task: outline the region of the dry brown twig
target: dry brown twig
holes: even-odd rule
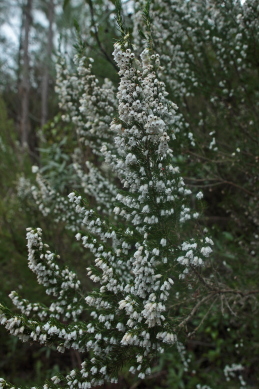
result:
[[[207,317],[208,315],[215,303],[218,298],[218,296],[216,296],[216,297],[210,306],[207,312],[206,312],[198,326],[190,333],[188,333],[187,337],[189,338],[195,334],[199,329],[200,328]]]

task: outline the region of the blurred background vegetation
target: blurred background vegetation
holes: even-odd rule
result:
[[[117,84],[118,78],[112,57],[113,43],[119,36],[114,17],[114,3],[102,0],[21,0],[2,0],[0,4],[0,65],[1,69],[0,94],[0,275],[1,282],[0,299],[10,307],[8,295],[12,290],[19,290],[23,296],[35,301],[47,302],[48,298],[28,268],[25,234],[26,226],[41,227],[44,233],[44,238],[79,275],[86,288],[90,287],[85,278],[85,268],[89,260],[88,256],[74,239],[74,233],[67,231],[64,224],[52,222],[51,215],[43,217],[32,197],[19,194],[19,187],[26,187],[27,179],[34,183],[35,177],[32,173],[32,165],[38,165],[47,180],[65,195],[75,187],[71,155],[76,141],[72,125],[61,123],[57,97],[54,92],[55,80],[55,63],[59,55],[65,55],[72,69],[75,46],[95,59],[95,74],[102,81],[106,76]],[[190,148],[186,144],[182,149],[181,168],[188,185],[203,189],[205,197],[205,207],[202,227],[209,228],[215,242],[214,266],[229,286],[239,288],[258,287],[258,227],[259,223],[258,204],[258,106],[254,101],[258,96],[259,39],[256,34],[251,34],[248,44],[251,48],[247,61],[253,67],[241,80],[229,69],[228,82],[238,90],[239,83],[243,82],[247,87],[247,100],[241,101],[243,112],[242,120],[249,122],[251,110],[254,118],[249,128],[240,118],[238,95],[230,102],[218,86],[219,79],[209,76],[207,70],[218,66],[211,46],[209,56],[199,60],[199,76],[204,86],[192,96],[188,96],[182,101],[168,85],[170,96],[178,105],[195,136],[197,148]],[[183,362],[175,352],[168,352],[155,362],[151,378],[138,382],[122,371],[118,386],[108,384],[105,388],[196,388],[197,384],[210,381],[222,388],[240,388],[238,379],[229,383],[220,381],[222,370],[228,361],[239,361],[246,367],[243,373],[249,388],[259,388],[259,356],[258,299],[251,297],[251,301],[240,303],[238,314],[212,307],[206,321],[195,336],[185,343],[190,360]],[[45,347],[21,343],[0,326],[0,375],[20,386],[39,384],[62,368],[63,372],[79,365],[81,360],[77,351],[68,351],[62,355]],[[124,2],[125,24],[130,28],[132,8],[131,2]],[[207,147],[213,131],[218,135],[220,152]],[[220,111],[205,103],[212,94],[217,95],[221,103]],[[192,330],[199,324],[206,312],[204,307],[190,324]],[[192,52],[191,42],[186,50]],[[197,64],[192,64],[194,70],[198,69]],[[185,370],[186,362],[190,367]]]

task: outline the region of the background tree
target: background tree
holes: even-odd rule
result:
[[[45,62],[43,67],[42,86],[42,100],[41,125],[42,129],[45,124],[46,124],[48,117],[48,98],[49,84],[50,64],[52,63],[51,59],[53,48],[53,25],[55,13],[55,5],[54,0],[50,0],[47,9],[48,7],[48,20],[49,24],[48,29],[46,55]]]
[[[21,34],[23,36],[22,41],[22,52],[21,81],[19,89],[20,89],[21,103],[21,123],[20,127],[21,135],[21,143],[23,148],[27,147],[28,143],[28,135],[30,127],[29,116],[29,97],[30,89],[29,66],[29,37],[32,20],[31,12],[32,6],[32,0],[28,0],[26,4],[24,4],[23,9],[23,16],[24,22],[22,23],[23,27]]]

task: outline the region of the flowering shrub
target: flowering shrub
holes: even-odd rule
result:
[[[183,342],[185,337],[191,338],[201,326],[215,305],[224,312],[224,305],[234,317],[233,306],[242,302],[242,309],[246,310],[251,296],[257,296],[253,283],[249,289],[232,281],[227,285],[227,274],[220,279],[212,255],[215,244],[202,223],[201,215],[203,194],[198,186],[192,191],[183,178],[183,173],[189,172],[189,164],[195,167],[201,182],[212,181],[202,173],[207,166],[201,166],[199,158],[208,159],[216,153],[217,158],[230,158],[214,136],[215,121],[223,119],[231,129],[230,116],[226,108],[230,104],[230,112],[238,101],[241,115],[246,116],[244,98],[233,100],[235,93],[243,88],[233,76],[233,87],[221,90],[228,82],[228,76],[236,64],[229,63],[228,51],[223,46],[222,33],[229,32],[227,45],[239,44],[246,32],[244,24],[254,3],[248,3],[243,7],[238,3],[228,1],[222,11],[216,1],[206,5],[202,2],[181,4],[175,1],[155,1],[144,10],[144,23],[139,10],[143,5],[140,0],[136,5],[132,43],[130,34],[125,34],[114,47],[114,59],[119,71],[120,81],[117,94],[111,82],[107,80],[101,85],[92,72],[92,61],[84,56],[75,56],[76,73],[71,76],[62,60],[58,65],[57,88],[64,121],[74,124],[81,149],[76,148],[72,157],[75,174],[75,187],[80,187],[79,191],[73,191],[66,197],[48,183],[38,169],[34,168],[37,184],[31,189],[32,195],[44,215],[52,214],[54,222],[64,221],[81,245],[92,253],[92,264],[87,269],[87,275],[96,286],[89,292],[85,291],[75,272],[61,266],[60,259],[43,241],[41,228],[27,228],[29,266],[53,300],[49,306],[24,300],[16,291],[10,294],[11,300],[21,313],[16,315],[1,305],[0,321],[9,332],[24,341],[33,341],[54,347],[61,352],[71,348],[87,355],[80,367],[66,375],[58,374],[45,384],[43,388],[90,388],[108,382],[117,382],[120,369],[124,367],[141,379],[149,375],[155,358],[171,347],[179,356],[186,372],[189,362]],[[238,49],[237,73],[247,71],[248,77],[253,77],[251,67],[243,63],[249,46]],[[210,143],[203,149],[194,137],[196,126],[203,128],[206,140],[210,131]],[[243,369],[242,364],[225,365],[224,373],[228,380]],[[206,310],[198,323],[187,329],[187,325],[204,305]],[[95,157],[82,166],[83,151],[86,146]],[[15,387],[3,379],[0,382],[1,389]],[[197,66],[200,62],[206,67],[209,76]],[[226,16],[229,4],[234,20]],[[187,155],[190,161],[184,164],[181,154]],[[212,163],[209,171],[211,175],[216,174]],[[245,382],[239,373],[240,384],[244,388]],[[257,90],[251,89],[251,95],[256,96]],[[208,387],[197,382],[197,388]],[[257,25],[251,22],[252,28],[256,30]],[[217,76],[225,79],[218,83]],[[136,34],[141,27],[142,34]],[[191,160],[193,154],[198,160]]]
[[[208,187],[216,196],[210,196],[210,201],[215,201],[217,215],[227,213],[233,220],[231,226],[233,232],[236,227],[253,231],[249,238],[249,246],[254,239],[254,228],[248,228],[247,217],[257,225],[258,216],[257,185],[254,178],[257,174],[257,156],[258,118],[258,85],[256,71],[258,56],[258,38],[259,34],[258,15],[258,5],[256,1],[211,1],[207,2],[197,1],[185,2],[153,0],[150,4],[150,17],[153,22],[152,27],[153,44],[159,54],[162,68],[161,77],[165,83],[170,96],[178,106],[186,124],[194,135],[197,146],[186,151],[193,162],[192,168],[198,172],[198,177],[191,177],[193,185]],[[144,2],[137,0],[137,11],[135,15],[134,34],[136,45],[141,47],[140,29],[145,31],[147,40],[150,33],[141,16]],[[231,201],[221,201],[221,197],[231,197]],[[182,174],[190,176],[189,170]],[[181,168],[188,169],[188,163]],[[248,249],[245,254],[250,255]],[[246,243],[242,241],[242,246]]]
[[[101,150],[126,189],[117,191],[116,200],[117,204],[113,211],[116,216],[115,226],[110,225],[93,211],[86,208],[81,197],[72,193],[68,196],[85,228],[75,236],[94,253],[95,265],[87,269],[89,277],[101,286],[82,300],[83,291],[80,292],[80,283],[75,274],[67,269],[61,269],[55,256],[42,241],[40,229],[28,229],[29,268],[36,273],[38,281],[46,287],[46,292],[57,298],[49,308],[20,299],[17,293],[10,294],[13,302],[25,316],[11,316],[6,309],[2,311],[1,320],[7,329],[24,341],[33,340],[45,344],[55,344],[59,351],[72,347],[82,352],[86,350],[93,353],[91,360],[83,362],[81,370],[71,372],[67,377],[53,377],[54,384],[63,381],[70,387],[89,388],[107,381],[115,382],[117,377],[114,366],[131,362],[130,372],[137,372],[140,379],[150,372],[150,360],[167,345],[177,342],[174,320],[168,316],[166,305],[177,278],[183,279],[192,267],[201,267],[212,251],[213,242],[207,237],[198,242],[191,236],[183,240],[182,232],[184,224],[199,217],[188,206],[191,191],[186,189],[178,168],[173,162],[173,151],[168,144],[171,135],[174,140],[174,115],[177,107],[167,100],[164,84],[158,80],[159,55],[150,54],[146,48],[141,55],[141,63],[125,42],[124,46],[115,44],[114,58],[120,69],[121,80],[118,93],[119,117],[110,125],[115,134],[115,152],[104,143]],[[88,323],[77,320],[83,309],[88,311],[93,320]],[[29,318],[33,310],[41,322]],[[119,225],[122,219],[126,219],[126,228]],[[62,322],[70,318],[74,320],[68,325]]]

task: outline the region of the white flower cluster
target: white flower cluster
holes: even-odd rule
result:
[[[224,374],[226,378],[227,381],[230,381],[231,378],[235,378],[235,373],[239,372],[238,376],[240,383],[241,387],[239,388],[244,389],[246,388],[246,383],[243,378],[241,373],[244,368],[241,364],[237,364],[233,363],[232,365],[226,365],[224,368]]]
[[[112,143],[112,137],[113,131],[110,127],[110,123],[114,115],[117,103],[114,91],[114,87],[109,80],[105,80],[103,85],[100,86],[97,78],[91,74],[92,60],[84,57],[80,58],[76,55],[75,62],[77,69],[76,73],[71,74],[65,66],[65,62],[62,59],[57,65],[57,76],[56,89],[59,95],[60,103],[60,108],[66,113],[61,117],[66,121],[73,122],[79,137],[79,141],[90,147],[90,151],[96,154],[100,154],[101,145],[104,141],[109,148],[114,150]],[[54,223],[65,223],[66,228],[75,231],[84,228],[80,215],[75,213],[74,209],[70,207],[68,199],[51,186],[47,181],[37,166],[33,166],[33,171],[36,175],[36,184],[34,185],[21,179],[18,190],[21,198],[32,196],[39,210],[45,216],[52,215]],[[75,148],[73,155],[75,173],[74,184],[75,189],[79,184],[83,189],[85,194],[95,199],[98,210],[102,213],[112,213],[113,205],[118,190],[107,176],[105,169],[99,168],[87,161],[85,168],[79,148]]]
[[[41,235],[42,235],[41,229],[34,230],[27,227],[28,266],[37,276],[38,283],[46,287],[46,293],[58,297],[58,301],[60,300],[63,306],[62,308],[58,307],[58,303],[50,305],[50,311],[53,312],[57,311],[56,318],[60,319],[60,314],[65,314],[66,317],[75,317],[82,312],[82,306],[79,305],[76,311],[71,311],[71,307],[67,306],[69,295],[71,292],[76,296],[76,292],[80,286],[80,282],[77,278],[76,274],[66,268],[65,269],[61,269],[57,262],[60,257],[48,250],[48,245],[42,243]],[[74,303],[78,301],[76,297]]]
[[[202,132],[207,137],[208,150],[218,151],[222,144],[217,138],[219,134],[215,134],[215,125],[214,116],[218,117],[217,122],[224,126],[224,130],[233,133],[233,128],[239,126],[240,121],[245,122],[243,130],[247,133],[251,133],[245,102],[249,104],[254,99],[254,109],[258,109],[256,101],[257,89],[253,90],[252,94],[247,101],[247,85],[254,84],[251,70],[254,66],[254,59],[249,54],[249,47],[254,43],[250,38],[258,33],[258,21],[255,1],[237,2],[228,1],[225,7],[211,0],[204,2],[197,1],[185,2],[170,0],[155,0],[150,3],[150,16],[153,21],[152,26],[152,34],[153,44],[159,54],[162,67],[160,75],[177,103],[186,110],[182,126],[182,133],[184,133],[194,147],[193,133],[188,130],[188,125],[194,127],[193,123],[203,128]],[[145,0],[135,0],[136,11],[134,15],[134,43],[139,51],[143,47],[143,41],[138,31],[146,31],[145,19],[141,15],[146,2]],[[211,104],[201,103],[200,110],[194,105],[192,110],[193,99],[200,101],[209,99]],[[240,83],[232,83],[234,74],[239,78]],[[236,113],[234,121],[232,113],[234,108]],[[207,96],[208,86],[211,94]],[[223,151],[231,154],[227,148]]]
[[[75,274],[67,269],[61,269],[57,262],[59,258],[48,250],[48,246],[42,243],[40,229],[33,230],[28,228],[27,235],[29,256],[28,259],[30,268],[37,276],[37,281],[46,288],[46,293],[54,296],[55,300],[51,303],[49,307],[36,303],[31,303],[27,300],[21,299],[16,292],[11,292],[10,297],[16,307],[20,310],[23,315],[12,316],[9,311],[2,306],[0,308],[0,320],[9,332],[25,342],[30,340],[49,345],[56,341],[57,349],[62,352],[66,348],[72,347],[83,351],[85,348],[84,344],[75,342],[83,333],[82,329],[76,324],[79,316],[85,308],[81,301],[81,296],[79,292],[80,283]],[[70,320],[74,323],[69,326],[61,323]]]
[[[100,149],[103,142],[107,142],[111,143],[111,136],[110,123],[115,114],[117,103],[113,84],[106,78],[102,86],[99,85],[99,81],[95,75],[91,74],[92,64],[93,60],[85,57],[80,57],[76,54],[74,61],[77,68],[77,72],[71,75],[66,68],[64,60],[57,64],[57,73],[56,90],[59,96],[60,102],[60,108],[64,110],[63,120],[74,123],[80,140],[84,144],[89,146],[94,153],[100,154]]]
[[[74,168],[76,173],[80,180],[82,188],[85,194],[93,197],[98,205],[97,210],[111,214],[113,209],[113,205],[115,201],[117,193],[117,187],[111,182],[101,173],[100,169],[95,167],[93,164],[86,160],[86,167],[88,171],[87,173],[84,172],[80,164],[76,162],[74,164]]]
[[[188,242],[183,242],[180,248],[182,255],[177,258],[177,262],[186,267],[181,275],[180,273],[180,278],[185,278],[185,274],[189,273],[189,266],[203,266],[205,259],[209,257],[212,252],[213,251],[211,247],[215,244],[210,238],[206,237],[202,239],[198,243],[192,239]]]
[[[72,214],[77,215],[78,230],[75,237],[86,248],[92,252],[94,259],[92,265],[87,268],[88,277],[97,284],[97,288],[86,296],[80,289],[80,283],[75,274],[67,269],[61,269],[58,263],[58,257],[43,244],[40,229],[28,229],[27,233],[30,269],[37,275],[37,279],[55,299],[49,308],[23,300],[14,292],[10,296],[23,315],[14,318],[1,306],[1,320],[8,330],[26,340],[32,340],[55,345],[60,352],[71,347],[80,351],[90,351],[93,358],[82,363],[81,369],[71,371],[66,377],[56,376],[52,378],[53,386],[62,382],[65,388],[91,388],[107,381],[116,382],[116,374],[113,365],[131,362],[130,371],[137,374],[142,379],[151,372],[150,364],[155,354],[163,352],[166,346],[175,344],[180,355],[184,359],[183,346],[178,342],[173,322],[168,312],[169,299],[175,294],[174,287],[176,278],[185,266],[184,275],[191,265],[201,266],[211,252],[212,241],[206,237],[198,243],[192,238],[183,242],[181,232],[187,222],[193,223],[194,215],[189,205],[191,192],[186,186],[175,161],[172,147],[176,139],[174,126],[177,106],[168,100],[164,82],[159,81],[160,58],[145,48],[138,61],[125,39],[124,45],[116,44],[114,54],[121,78],[118,92],[119,118],[112,122],[110,131],[116,134],[114,147],[109,147],[104,135],[99,138],[106,142],[101,151],[125,187],[120,191],[113,185],[108,183],[98,169],[87,163],[88,175],[75,163],[75,167],[87,194],[95,198],[103,214],[87,208],[82,197],[71,192],[68,197]],[[78,72],[84,79],[83,83],[77,78],[68,78],[60,83],[60,90],[63,94],[63,107],[71,110],[80,135],[93,125],[92,136],[98,136],[100,118],[97,111],[89,112],[98,106],[107,111],[107,106],[102,106],[102,97],[109,106],[106,94],[100,96],[101,91],[94,77],[90,75],[89,66],[85,69],[84,61],[80,59]],[[72,98],[76,88],[82,92],[87,83],[86,93],[81,96],[80,107],[73,107]],[[91,115],[97,115],[97,122],[88,126],[82,123],[80,113],[89,119]],[[88,323],[78,320],[83,310],[87,310],[92,318]],[[41,180],[42,197],[55,196]],[[96,99],[89,98],[91,87]],[[68,320],[72,321],[68,326],[61,320]],[[65,94],[73,84],[75,89]],[[41,319],[40,324],[35,320],[36,316]],[[47,383],[43,389],[51,388]],[[188,363],[183,359],[185,368]]]
[[[37,171],[36,178],[36,185],[31,185],[31,194],[40,212],[45,216],[52,215],[53,219],[52,220],[57,223],[65,222],[66,228],[76,232],[82,225],[82,221],[74,211],[69,205],[69,200],[65,197],[61,195],[58,191],[52,188],[44,178],[41,173]]]

